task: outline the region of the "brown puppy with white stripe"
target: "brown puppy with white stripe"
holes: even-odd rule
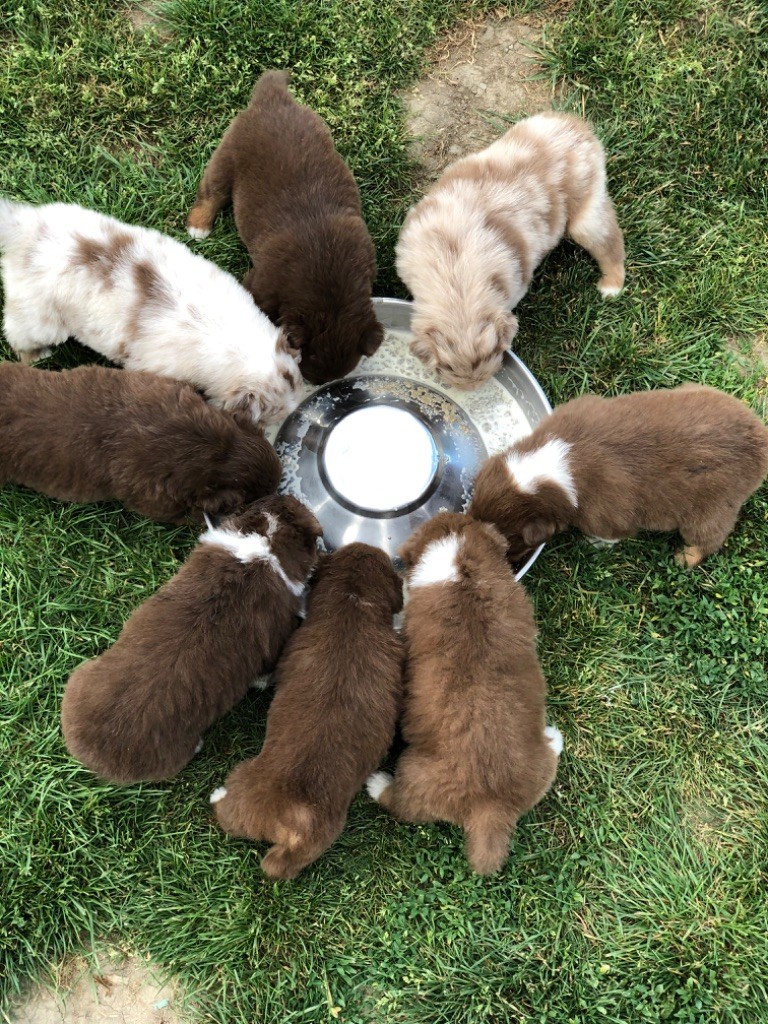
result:
[[[368,779],[369,794],[393,814],[407,821],[449,821],[465,829],[468,863],[481,875],[498,871],[507,860],[510,837],[519,818],[542,798],[554,780],[562,744],[560,731],[545,725],[546,684],[536,656],[536,631],[531,604],[505,559],[505,541],[493,527],[454,513],[442,513],[419,529],[399,552],[406,565],[409,600],[405,606],[406,696],[401,728],[408,747],[399,760],[393,777],[379,771]]]
[[[640,392],[614,398],[584,396],[556,408],[530,435],[485,463],[476,479],[469,515],[497,526],[509,543],[509,558],[516,561],[556,533],[574,526],[586,534],[610,542],[635,535],[640,530],[680,532],[686,547],[676,556],[678,562],[693,568],[708,555],[718,551],[734,527],[740,508],[768,475],[768,430],[756,415],[740,401],[713,388],[688,384],[674,389]]]
[[[197,750],[203,731],[241,700],[254,680],[274,663],[295,625],[301,592],[317,558],[316,541],[321,532],[315,517],[293,497],[272,496],[258,501],[243,513],[226,519],[216,528],[209,528],[177,574],[132,614],[115,643],[104,654],[78,667],[67,684],[62,705],[62,727],[69,752],[101,778],[124,784],[170,778],[187,764]]]
[[[279,458],[248,414],[230,414],[209,404],[188,384],[149,373],[89,366],[53,373],[5,361],[0,364],[0,485],[14,482],[63,501],[90,502],[115,500],[152,519],[181,523],[191,516],[202,522],[203,514],[228,514],[277,489],[281,470]]]
[[[599,140],[586,122],[572,115],[550,112],[521,120],[488,148],[453,162],[421,201],[408,212],[397,246],[397,270],[414,297],[411,350],[445,383],[463,389],[476,389],[495,373],[519,328],[512,311],[528,290],[534,271],[549,251],[566,235],[585,248],[597,260],[602,274],[597,287],[603,296],[617,295],[624,285],[624,243],[606,184],[605,154]]]
[[[385,552],[357,542],[342,548],[321,561],[309,599],[306,620],[291,640],[277,670],[276,692],[268,714],[266,738],[259,756],[239,765],[210,797],[220,826],[230,834],[274,843],[262,861],[262,868],[270,878],[291,878],[316,859],[334,842],[344,827],[349,805],[369,774],[382,760],[393,738],[402,690],[402,644],[393,627],[393,615],[402,608],[402,583]]]

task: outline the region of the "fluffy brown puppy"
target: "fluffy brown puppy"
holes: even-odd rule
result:
[[[307,380],[317,385],[343,376],[354,368],[362,355],[373,355],[384,336],[371,304],[372,283],[376,275],[375,249],[362,217],[358,188],[351,173],[335,149],[328,127],[317,114],[294,100],[287,87],[288,72],[269,71],[258,80],[247,108],[236,117],[208,164],[186,224],[195,239],[208,236],[219,211],[231,198],[237,230],[255,265],[242,282],[267,315],[286,329],[291,344],[301,351],[300,369]]]
[[[400,551],[407,570],[408,595],[403,626],[406,645],[406,696],[401,728],[408,747],[398,761],[394,777],[379,771],[368,779],[368,793],[392,813],[407,821],[429,822],[443,819],[461,826],[466,834],[466,852],[471,868],[482,875],[498,871],[507,859],[510,836],[519,817],[542,799],[554,780],[563,740],[558,730],[545,725],[546,686],[536,655],[536,630],[530,601],[506,563],[504,538],[492,527],[454,513],[442,513],[419,529]]]
[[[757,416],[739,400],[708,387],[687,384],[675,389],[640,392],[615,398],[581,397],[556,408],[529,436],[489,460],[478,473],[469,515],[496,525],[509,541],[509,557],[515,561],[556,533],[572,527],[609,543],[641,531],[679,531],[686,546],[675,558],[691,568],[719,549],[734,528],[740,508],[768,474],[768,431]]]
[[[266,738],[259,756],[240,764],[210,797],[220,826],[230,834],[274,843],[262,861],[262,869],[270,878],[293,878],[333,843],[344,827],[349,805],[368,775],[384,756],[394,735],[402,688],[402,646],[393,626],[393,615],[402,608],[402,584],[384,551],[355,542],[322,561],[309,599],[306,621],[291,640],[278,666],[276,692],[268,714]]]
[[[122,784],[167,779],[183,768],[197,751],[203,731],[240,701],[253,681],[274,663],[295,624],[301,592],[317,558],[316,541],[321,532],[315,517],[293,497],[270,496],[207,531],[177,574],[132,614],[114,645],[100,656],[81,665],[71,676],[64,694],[61,718],[68,752],[103,779]]]
[[[201,521],[203,513],[220,514],[231,512],[276,489],[280,476],[280,463],[273,449],[247,415],[235,417],[206,403],[189,385],[149,373],[89,366],[54,373],[7,362],[0,364],[0,485],[12,482],[64,501],[87,502],[114,500],[155,520],[179,522],[192,515]]]

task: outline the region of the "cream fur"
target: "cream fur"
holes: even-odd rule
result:
[[[37,207],[0,200],[0,245],[5,296],[4,331],[9,344],[28,363],[72,336],[128,369],[149,371],[193,383],[221,408],[248,410],[255,420],[279,421],[297,405],[301,392],[301,377],[296,362],[285,349],[282,335],[233,277],[171,238],[153,230],[127,225],[105,215],[73,205],[54,204]]]
[[[523,120],[485,150],[460,160],[450,166],[424,199],[408,212],[397,246],[397,271],[414,296],[412,350],[448,384],[470,389],[480,385],[499,369],[503,355],[517,332],[517,319],[510,313],[527,291],[534,269],[566,233],[583,246],[599,261],[603,275],[598,286],[604,295],[616,294],[624,284],[623,241],[606,187],[605,157],[601,144],[586,123],[571,115],[545,114]]]

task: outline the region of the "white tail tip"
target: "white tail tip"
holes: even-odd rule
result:
[[[560,730],[553,726],[546,726],[544,730],[544,735],[547,742],[555,755],[559,757],[563,749],[563,737]]]
[[[371,774],[366,781],[366,788],[369,795],[373,800],[377,801],[385,789],[389,788],[393,782],[393,776],[386,772],[378,771]]]
[[[223,786],[215,789],[210,795],[209,799],[211,804],[215,804],[224,798],[227,794],[227,789]]]

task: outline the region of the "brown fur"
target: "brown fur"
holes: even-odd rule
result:
[[[403,820],[426,822],[444,820],[460,825],[466,833],[466,851],[471,868],[482,875],[498,871],[507,859],[509,839],[519,817],[542,799],[554,780],[558,761],[544,734],[546,685],[536,656],[536,630],[531,605],[522,587],[515,580],[504,556],[505,543],[495,529],[455,513],[441,513],[418,531],[400,551],[410,576],[429,543],[452,534],[461,537],[456,566],[460,580],[410,588],[404,623],[406,647],[406,699],[401,728],[408,747],[397,763],[393,781],[377,797],[384,807]]]
[[[708,387],[685,385],[675,389],[643,392],[607,399],[587,395],[560,406],[525,439],[488,461],[478,474],[469,515],[496,525],[509,541],[509,558],[518,559],[557,532],[574,527],[589,535],[611,540],[632,536],[641,530],[679,531],[686,545],[678,560],[691,567],[720,548],[733,529],[741,506],[768,474],[768,431],[755,414],[739,400]],[[541,482],[532,493],[523,493],[504,466],[510,452],[529,453],[555,437],[573,445],[567,459],[576,488],[578,505],[575,509],[562,488],[553,482]]]
[[[263,75],[257,83],[248,108],[237,116],[208,164],[187,223],[192,228],[209,231],[219,210],[231,199],[238,231],[255,265],[243,282],[265,313],[285,328],[293,345],[301,350],[301,371],[315,385],[343,376],[355,367],[362,355],[373,355],[384,337],[371,303],[371,291],[376,272],[375,249],[362,217],[359,193],[354,178],[335,149],[328,128],[317,114],[294,100],[287,88],[288,73],[272,71]]]
[[[230,834],[274,843],[262,861],[262,869],[271,878],[292,878],[329,848],[343,829],[349,806],[368,774],[384,756],[394,735],[402,688],[402,647],[391,618],[402,606],[402,585],[387,556],[380,550],[358,543],[342,548],[321,563],[309,601],[306,622],[294,636],[278,666],[276,692],[268,715],[266,740],[259,756],[237,766],[225,782],[226,795],[214,804],[219,825]]]
[[[62,727],[69,752],[100,777],[122,784],[170,778],[188,763],[203,732],[242,699],[251,683],[275,662],[296,621],[299,600],[267,561],[255,560],[243,564],[229,551],[213,543],[199,543],[176,575],[131,615],[116,642],[102,655],[81,665],[69,679],[62,702]],[[224,520],[221,527],[244,534],[268,534],[271,516],[279,520],[270,548],[291,581],[304,582],[316,562],[316,540],[321,530],[314,516],[293,497],[270,496],[255,503],[243,513]]]
[[[0,486],[12,481],[63,501],[87,502],[117,500],[139,513],[161,521],[182,522],[189,516],[229,513],[276,489],[281,474],[278,456],[248,416],[235,417],[206,403],[189,385],[148,373],[89,366],[58,372],[42,371],[7,362],[0,364]]]

